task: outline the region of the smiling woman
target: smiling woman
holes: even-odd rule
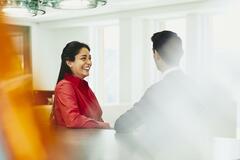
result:
[[[66,62],[67,64],[71,69],[73,75],[82,79],[88,76],[89,75],[89,71],[92,64],[91,60],[91,56],[89,52],[89,49],[85,48],[82,48],[79,53],[75,57],[75,61],[71,61],[67,60]]]
[[[57,83],[55,90],[55,94],[53,110],[51,116],[51,118],[55,124],[70,128],[110,128],[109,124],[104,122],[102,119],[102,111],[96,97],[89,86],[88,87],[88,82],[83,79],[89,75],[89,71],[92,64],[89,45],[75,41],[71,41],[73,42],[68,43],[64,49],[61,56],[62,60],[60,71]]]

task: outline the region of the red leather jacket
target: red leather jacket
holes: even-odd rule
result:
[[[56,85],[53,112],[53,119],[56,123],[56,124],[70,128],[109,128],[109,123],[104,123],[101,117],[102,115],[102,111],[96,97],[88,85],[87,81],[73,76],[69,74],[65,74],[63,79]]]

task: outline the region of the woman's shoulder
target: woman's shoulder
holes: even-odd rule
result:
[[[73,84],[69,81],[64,79],[60,81],[59,81],[56,86],[55,89],[56,90],[67,88],[73,88]]]
[[[75,91],[76,89],[70,81],[64,80],[60,80],[62,81],[59,81],[55,88],[55,97],[71,96],[75,96]]]

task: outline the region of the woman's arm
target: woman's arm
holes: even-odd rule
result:
[[[79,108],[77,104],[77,98],[75,94],[74,90],[71,84],[69,83],[64,83],[56,88],[55,95],[55,105],[57,105],[60,110],[62,117],[65,123],[66,127],[73,128],[109,128],[109,125],[110,124],[99,121],[97,121],[91,118],[85,116],[81,114]]]

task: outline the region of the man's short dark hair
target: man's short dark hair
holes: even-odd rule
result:
[[[180,37],[175,33],[171,31],[164,31],[160,32],[154,33],[151,39],[153,43],[153,50],[156,50],[161,57],[167,64],[172,65],[178,65],[181,57],[183,53],[182,45],[182,41]]]

